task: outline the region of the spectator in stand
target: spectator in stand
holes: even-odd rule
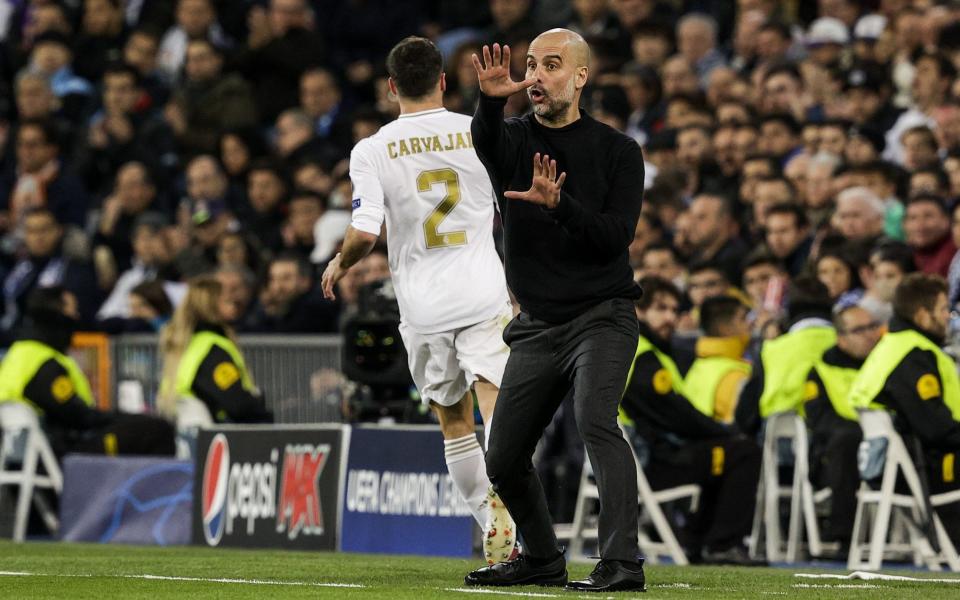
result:
[[[712,72],[725,64],[724,56],[717,48],[717,21],[712,17],[702,13],[690,13],[679,20],[676,29],[678,51],[690,64],[694,65],[701,87],[706,87]]]
[[[219,160],[232,186],[244,187],[247,185],[249,169],[252,163],[269,155],[269,151],[263,137],[255,127],[226,130],[220,137],[219,144]]]
[[[338,330],[338,308],[336,304],[323,298],[314,285],[313,270],[309,263],[296,255],[283,254],[271,261],[268,270],[268,280],[266,286],[260,296],[259,304],[247,326],[247,330],[266,333],[307,333],[334,332]]]
[[[893,315],[892,304],[896,288],[905,276],[916,270],[912,252],[910,248],[901,242],[892,241],[880,244],[871,253],[868,267],[861,270],[861,277],[865,284],[865,293],[859,304],[873,315],[879,322],[887,323]]]
[[[906,242],[914,252],[914,259],[919,271],[930,274],[938,274],[944,277],[948,275],[950,263],[957,250],[951,235],[951,217],[942,198],[927,194],[921,194],[908,200],[905,211],[904,227]]]
[[[276,122],[276,154],[288,164],[296,164],[309,158],[314,158],[318,159],[329,168],[343,158],[334,147],[317,137],[313,120],[304,111],[297,109],[289,109],[280,114]]]
[[[61,160],[60,143],[54,126],[48,121],[25,121],[20,123],[16,133],[16,165],[0,176],[0,230],[9,230],[16,227],[25,211],[30,208],[47,207],[53,212],[58,222],[66,225],[85,226],[87,221],[88,197],[83,185]]]
[[[239,225],[220,200],[201,200],[194,203],[190,216],[191,244],[178,255],[175,261],[176,267],[183,277],[188,279],[199,275],[211,273],[217,265],[217,254],[221,241],[228,233],[238,230]]]
[[[189,157],[217,151],[217,143],[222,132],[232,128],[251,126],[257,122],[257,108],[253,101],[249,84],[237,74],[223,74],[224,58],[221,50],[208,40],[200,38],[189,41],[187,45],[183,82],[175,91],[164,112],[165,117],[175,133],[182,153]]]
[[[768,211],[766,217],[766,245],[770,252],[778,259],[783,262],[791,277],[796,277],[804,268],[811,250],[813,238],[809,231],[809,224],[806,214],[802,208],[795,204],[786,203],[773,206]]]
[[[188,45],[191,40],[205,39],[220,47],[227,47],[230,43],[229,38],[217,22],[217,14],[212,0],[178,0],[175,13],[176,24],[167,31],[160,43],[157,63],[167,81],[178,81],[188,54]]]
[[[50,31],[37,36],[34,40],[28,69],[48,79],[53,94],[60,100],[64,115],[72,120],[79,120],[88,109],[94,90],[90,82],[75,74],[72,68],[73,52],[68,37],[61,33]]]
[[[108,65],[119,60],[124,37],[123,7],[119,0],[84,0],[81,29],[74,46],[75,58],[73,65],[77,75],[92,82],[100,79]]]
[[[845,238],[851,241],[866,240],[877,243],[884,233],[884,225],[885,207],[883,203],[868,187],[853,187],[843,191],[837,196],[836,209],[831,222],[832,227]]]
[[[330,145],[342,154],[348,154],[352,146],[350,125],[340,86],[333,72],[324,68],[314,68],[304,72],[300,79],[300,109],[314,120],[314,130],[317,138]]]
[[[307,0],[270,0],[268,8],[257,5],[250,7],[248,15],[249,31],[246,48],[239,53],[236,60],[243,74],[255,86],[253,99],[264,122],[273,122],[281,111],[296,106],[298,102],[300,77],[309,68],[324,65],[326,61],[326,47],[322,37],[315,33],[315,15]]]
[[[229,186],[229,182],[219,163],[212,156],[203,155],[195,158],[186,166],[186,187],[187,197],[180,209],[188,216],[194,205],[202,201],[212,201],[235,213],[243,211],[244,200],[241,194]]]
[[[277,252],[283,245],[282,229],[287,213],[287,197],[289,185],[286,175],[279,166],[271,161],[265,159],[252,164],[248,172],[247,187],[247,203],[238,212],[237,217],[246,229],[254,233],[265,249]]]
[[[130,237],[133,253],[130,267],[121,273],[107,298],[99,308],[96,317],[101,322],[113,319],[127,319],[133,315],[130,294],[140,284],[151,281],[161,282],[169,299],[177,305],[182,299],[186,290],[185,285],[176,281],[176,273],[172,265],[174,256],[168,240],[163,232],[168,220],[161,214],[147,212],[137,217],[131,229]],[[109,331],[111,326],[100,324]]]
[[[323,213],[323,199],[318,195],[309,191],[300,190],[295,192],[290,199],[287,219],[283,227],[282,232],[284,251],[296,254],[308,261],[316,246],[315,233],[316,226]]]
[[[216,279],[220,284],[222,288],[220,309],[224,320],[228,326],[242,328],[244,322],[249,316],[257,284],[255,275],[248,269],[242,266],[221,266],[214,275]]]
[[[148,210],[163,212],[162,204],[158,201],[156,188],[146,167],[140,162],[127,162],[117,171],[112,193],[104,199],[101,210],[97,216],[99,221],[93,240],[95,262],[109,264],[114,271],[123,271],[130,267],[133,254],[131,236],[134,225],[139,217]]]
[[[21,324],[28,296],[37,288],[56,286],[62,286],[75,297],[78,305],[81,326],[89,326],[100,300],[100,293],[96,285],[96,279],[91,265],[82,259],[67,255],[63,249],[64,228],[57,220],[51,209],[41,206],[28,208],[23,214],[24,248],[23,257],[16,262],[4,280],[2,287],[4,304],[3,315],[0,319],[0,336],[9,336]]]
[[[140,162],[165,184],[173,179],[178,162],[173,132],[164,121],[145,112],[138,112],[136,108],[142,92],[138,73],[132,66],[117,63],[106,67],[103,77],[102,109],[94,114],[90,121],[77,158],[77,169],[83,176],[87,189],[103,193],[122,164],[132,160]]]
[[[158,68],[158,53],[160,38],[158,34],[151,29],[135,29],[130,33],[123,48],[122,61],[136,69],[139,75],[143,94],[137,104],[138,109],[156,109],[165,105],[169,98],[170,87],[162,72]]]
[[[699,261],[713,261],[722,268],[728,281],[739,281],[739,268],[747,249],[743,241],[738,236],[738,225],[734,217],[732,205],[728,199],[718,195],[702,194],[693,199],[690,209],[692,224],[690,240],[695,249],[694,260]]]

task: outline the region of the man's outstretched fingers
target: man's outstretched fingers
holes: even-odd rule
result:
[[[509,46],[505,44],[502,49],[502,64],[509,68],[510,64],[510,50]]]
[[[552,159],[549,163],[548,177],[551,182],[556,181],[556,161]]]
[[[501,51],[500,47],[498,43],[494,43],[492,50],[493,66],[501,66]]]
[[[482,49],[484,61],[484,65],[485,69],[492,68],[493,66],[493,61],[490,49],[490,46],[484,45]]]
[[[566,173],[564,171],[563,174],[562,172],[557,180],[556,184],[558,188],[562,186],[564,181],[566,177]]]

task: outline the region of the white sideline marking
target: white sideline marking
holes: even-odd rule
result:
[[[23,576],[46,577],[104,577],[133,579],[179,581],[214,583],[226,583],[258,585],[300,586],[317,587],[350,588],[366,588],[361,584],[331,583],[317,582],[288,581],[224,578],[206,578],[141,574],[114,575],[108,574],[99,575],[87,574],[54,574],[0,571],[0,576]]]
[[[871,584],[793,584],[792,588],[809,589],[878,589],[882,587]]]
[[[443,591],[452,592],[478,594],[487,594],[502,595],[522,597],[533,597],[556,598],[561,596],[557,594],[526,592],[514,592],[498,590],[494,590],[481,588],[444,588]]]
[[[960,578],[924,578],[866,572],[864,571],[855,571],[847,575],[831,574],[821,574],[795,573],[794,576],[802,578],[823,579],[860,580],[869,581],[873,580],[882,581],[896,581],[930,583],[947,583],[960,584]]]

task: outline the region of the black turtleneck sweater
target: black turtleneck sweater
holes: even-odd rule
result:
[[[540,125],[532,114],[504,120],[505,99],[481,96],[471,128],[475,150],[491,176],[504,224],[505,269],[507,281],[526,313],[549,323],[565,323],[601,302],[615,298],[639,299],[641,291],[634,281],[627,250],[632,241],[641,206],[644,177],[642,152],[634,140],[588,116],[581,108],[581,118],[564,127],[551,128]],[[504,190],[527,191],[533,180],[533,156],[538,152],[557,161],[557,173],[567,172],[558,206],[551,211],[525,201],[504,199]]]

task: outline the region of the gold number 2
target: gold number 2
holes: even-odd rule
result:
[[[428,192],[434,184],[441,183],[445,184],[446,193],[443,198],[423,222],[423,229],[427,248],[432,249],[463,245],[467,244],[467,236],[466,231],[455,231],[441,234],[438,229],[443,220],[451,213],[460,200],[459,178],[457,172],[449,168],[440,169],[421,172],[417,179],[417,186],[420,193]]]

